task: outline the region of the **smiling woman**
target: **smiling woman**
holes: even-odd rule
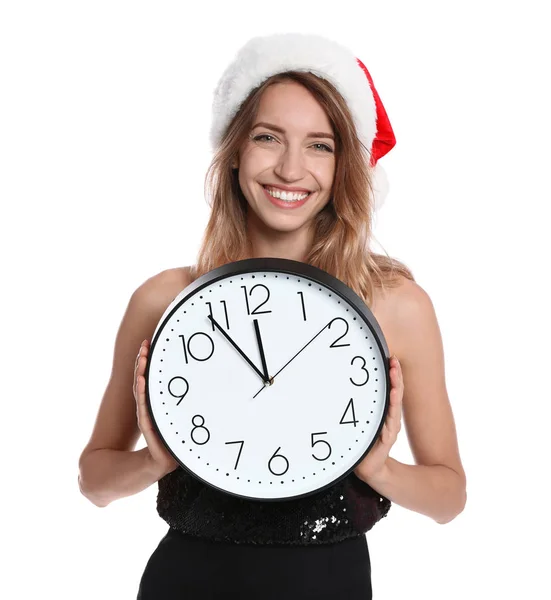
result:
[[[212,209],[196,264],[191,269],[193,279],[227,262],[255,256],[277,256],[304,261],[332,273],[369,301],[373,301],[375,288],[395,287],[400,277],[414,279],[408,268],[393,258],[364,251],[371,238],[372,215],[383,203],[386,191],[386,177],[378,162],[395,144],[395,138],[386,113],[365,66],[338,45],[326,47],[326,40],[314,47],[322,52],[309,70],[299,51],[313,39],[298,35],[287,50],[281,47],[282,56],[267,57],[256,53],[264,38],[253,39],[226,72],[215,93],[211,142],[215,151],[207,176],[207,192]],[[279,62],[297,65],[295,69],[281,72]],[[288,196],[287,191],[308,191],[307,197]],[[324,73],[324,60],[333,65],[334,73]],[[281,35],[270,39],[285,42]]]
[[[332,126],[327,115],[310,91],[296,81],[274,83],[267,88],[260,98],[257,116],[258,121],[239,149],[234,165],[238,172],[239,186],[248,203],[249,232],[258,231],[260,222],[264,224],[262,236],[253,235],[253,253],[257,253],[254,244],[265,243],[272,245],[281,232],[294,233],[295,244],[304,246],[304,255],[311,242],[310,223],[313,217],[321,211],[330,200],[335,170],[335,153],[333,147],[317,140],[311,131],[326,131],[325,137],[332,135]],[[288,193],[294,191],[305,193],[288,197]]]
[[[371,566],[365,533],[387,515],[393,501],[445,524],[462,511],[466,498],[466,480],[460,460],[452,414],[445,387],[441,337],[430,299],[402,262],[370,251],[373,215],[385,198],[385,179],[379,161],[396,143],[392,128],[368,70],[347,48],[317,35],[283,34],[250,39],[227,68],[215,90],[210,138],[214,154],[205,182],[211,212],[195,265],[166,270],[145,281],[132,295],[117,336],[112,372],[89,443],[81,454],[79,483],[82,493],[99,507],[158,483],[157,512],[170,527],[146,565],[139,587],[139,599],[198,597],[363,599],[371,599]],[[335,484],[312,495],[271,504],[225,494],[185,471],[160,440],[146,407],[145,380],[151,341],[158,322],[176,296],[203,275],[230,262],[263,257],[290,259],[320,268],[350,288],[370,308],[385,337],[390,351],[388,412],[376,443],[352,472]],[[224,304],[225,321],[215,320],[219,330],[240,311],[250,333],[249,345],[261,347],[262,337],[245,288],[246,309]],[[408,438],[418,465],[404,465],[388,456],[401,428],[402,399]],[[264,353],[261,370],[251,359],[252,374],[270,383]],[[142,433],[148,446],[135,452],[133,448]],[[239,350],[247,340],[235,339],[228,335]],[[349,355],[348,364],[363,357]],[[353,414],[345,422],[355,423]]]

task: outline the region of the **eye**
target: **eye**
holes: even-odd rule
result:
[[[333,149],[329,146],[325,144],[321,143],[317,143],[313,145],[315,146],[313,147],[321,147],[325,153],[326,152],[333,153]]]
[[[264,138],[270,138],[275,140],[275,139],[272,135],[268,134],[262,134],[252,137],[253,141],[269,141]]]

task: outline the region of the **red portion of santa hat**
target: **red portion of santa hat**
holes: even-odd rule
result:
[[[356,58],[359,65],[367,76],[371,89],[375,99],[377,119],[377,132],[372,144],[371,155],[371,166],[374,166],[380,158],[389,152],[396,145],[396,139],[387,114],[382,102],[376,89],[369,71],[360,59]]]

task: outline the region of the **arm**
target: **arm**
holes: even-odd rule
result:
[[[415,282],[407,280],[396,291],[393,297],[392,322],[396,329],[393,337],[397,343],[396,353],[399,357],[404,387],[402,404],[403,418],[408,439],[416,465],[407,465],[388,456],[384,467],[375,477],[364,479],[373,489],[397,504],[430,517],[441,524],[451,521],[464,509],[466,502],[466,478],[459,454],[455,425],[445,383],[443,344],[432,302],[426,292]]]
[[[165,475],[152,461],[147,447],[138,450],[130,451],[102,448],[87,452],[79,463],[79,488],[82,494],[98,507],[105,507],[115,500],[138,493],[155,483]],[[86,473],[86,480],[82,475]]]
[[[157,324],[168,305],[189,282],[188,270],[172,269],[163,272],[147,280],[133,293],[116,337],[112,372],[100,406],[92,434],[79,459],[79,489],[94,505],[104,507],[114,500],[140,492],[157,481],[169,471],[153,460],[149,446],[136,451],[134,449],[141,434],[137,416],[137,405],[134,393],[134,383],[137,354],[143,339],[150,340]]]
[[[445,465],[408,465],[389,457],[385,469],[378,478],[365,480],[371,487],[390,500],[406,508],[433,518],[437,523],[442,524],[448,523],[461,513],[465,506],[466,500],[466,494],[464,477]]]

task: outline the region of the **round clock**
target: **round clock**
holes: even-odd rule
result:
[[[389,405],[389,350],[377,321],[362,299],[341,281],[321,269],[301,262],[276,258],[253,258],[230,263],[204,274],[184,289],[167,308],[153,334],[145,377],[147,405],[158,436],[181,466],[199,480],[224,492],[249,499],[271,501],[297,498],[318,492],[347,476],[372,448],[383,425]]]

